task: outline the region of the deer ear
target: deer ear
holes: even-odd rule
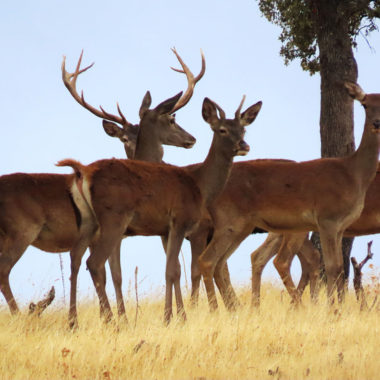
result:
[[[148,91],[147,91],[142,101],[142,103],[140,107],[139,114],[140,119],[142,119],[145,113],[149,108],[151,104],[152,101],[150,92]]]
[[[121,128],[116,124],[112,122],[105,120],[104,119],[102,123],[105,131],[109,136],[113,137],[117,137],[119,138],[123,133],[123,129]]]
[[[362,102],[366,96],[365,92],[362,89],[358,84],[351,82],[344,82],[344,86],[345,86],[347,90],[349,95],[354,99],[358,100],[358,101]]]
[[[216,125],[219,121],[219,119],[217,113],[217,108],[214,102],[210,100],[210,99],[206,97],[203,102],[202,111],[202,116],[205,121],[212,126]]]
[[[244,126],[250,125],[256,118],[262,106],[262,102],[260,101],[255,104],[251,106],[245,111],[241,114],[241,125]]]
[[[160,115],[165,114],[170,114],[172,110],[177,102],[181,97],[182,96],[182,92],[181,92],[176,95],[162,102],[158,105],[156,106],[155,111],[157,111]]]

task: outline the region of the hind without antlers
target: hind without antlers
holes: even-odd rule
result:
[[[327,288],[329,299],[333,299],[334,290],[337,289],[339,302],[343,300],[344,293],[343,262],[341,251],[341,241],[344,231],[361,215],[367,190],[375,176],[378,163],[380,121],[380,94],[366,94],[356,83],[345,83],[348,94],[362,104],[365,110],[366,118],[362,139],[359,148],[352,155],[341,158],[328,158],[298,163],[273,161],[269,160],[241,162],[234,164],[229,180],[224,191],[214,204],[211,211],[214,217],[214,234],[210,243],[199,259],[199,266],[205,282],[210,306],[213,311],[217,306],[213,281],[214,276],[220,279],[220,288],[224,301],[228,305],[237,303],[231,296],[222,272],[226,261],[244,239],[257,228],[278,233],[306,232],[312,230],[320,233],[327,278]]]
[[[301,295],[308,281],[315,277],[320,272],[319,252],[314,250],[311,243],[305,236],[298,236],[298,243],[289,245],[289,240],[293,240],[297,239],[297,235],[291,234],[277,234],[271,233],[271,242],[275,244],[276,248],[272,249],[268,249],[264,246],[260,246],[256,251],[251,254],[252,268],[252,282],[253,296],[252,301],[254,305],[259,305],[261,276],[263,268],[272,256],[277,255],[274,263],[293,301],[297,301],[297,297]],[[352,237],[380,233],[380,173],[378,168],[375,178],[371,183],[366,193],[363,211],[358,219],[345,230],[343,235],[346,237]],[[299,249],[303,259],[301,259],[302,273],[302,277],[295,293],[295,286],[291,278],[290,271],[291,261]],[[282,245],[285,249],[277,250]],[[315,292],[312,297],[316,297]]]

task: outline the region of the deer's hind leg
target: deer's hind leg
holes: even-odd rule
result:
[[[122,291],[122,283],[121,258],[121,242],[120,240],[118,247],[110,256],[108,260],[115,291],[117,304],[118,313],[119,317],[125,318],[126,322],[127,320],[125,308]]]
[[[281,246],[274,261],[274,264],[277,270],[280,275],[285,286],[288,292],[292,299],[292,302],[296,304],[300,303],[300,295],[292,279],[290,271],[291,264],[296,253],[298,252],[304,241],[307,233],[295,233],[293,234],[284,234]]]
[[[269,233],[266,239],[261,246],[251,253],[252,279],[252,294],[251,305],[257,308],[260,304],[261,279],[264,268],[269,261],[277,252],[281,244],[283,236],[282,234],[273,233]]]
[[[181,268],[179,260],[179,253],[185,234],[183,229],[179,227],[172,227],[169,232],[168,237],[166,251],[166,270],[165,275],[166,287],[165,300],[164,319],[165,323],[169,323],[172,317],[172,291],[174,286],[177,309],[177,313],[184,321],[186,318],[186,314],[184,308],[183,300],[180,285]]]
[[[108,258],[117,251],[119,245],[124,233],[127,229],[129,223],[132,219],[133,215],[117,215],[117,218],[111,215],[106,214],[99,218],[98,216],[99,228],[99,235],[95,238],[90,247],[90,255],[87,261],[87,266],[89,270],[99,299],[101,316],[105,318],[105,321],[109,321],[112,317],[111,309],[105,288],[106,279],[105,276],[105,263]]]
[[[314,248],[314,247],[310,240],[306,238],[303,244],[298,253],[298,256],[300,260],[302,269],[302,275],[299,283],[297,289],[299,294],[302,295],[307,284],[310,280],[310,293],[312,302],[317,302],[320,285],[320,281],[319,277],[320,271],[320,254],[318,250]]]
[[[28,225],[28,228],[21,232],[18,231],[6,234],[2,234],[0,237],[0,289],[4,296],[9,307],[11,314],[17,314],[19,310],[9,283],[9,276],[12,269],[17,262],[21,257],[27,248],[37,237],[40,230],[39,226]]]

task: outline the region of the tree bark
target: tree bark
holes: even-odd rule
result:
[[[355,146],[353,130],[353,101],[347,95],[342,81],[351,81],[356,83],[358,74],[357,65],[352,49],[352,42],[349,35],[349,15],[345,13],[347,0],[314,0],[312,4],[316,27],[320,61],[321,93],[320,127],[321,143],[321,157],[337,157],[349,155],[355,150]],[[348,278],[350,265],[350,255],[353,238],[344,238],[342,243],[344,263],[345,277]],[[313,236],[313,242],[320,237]],[[320,250],[320,242],[315,246]]]

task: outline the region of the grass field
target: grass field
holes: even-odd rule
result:
[[[128,301],[128,325],[117,320],[105,326],[98,318],[98,307],[96,300],[79,303],[79,329],[73,332],[68,329],[67,310],[52,306],[39,317],[28,316],[26,309],[19,317],[12,317],[4,306],[0,310],[0,379],[306,379],[380,379],[380,310],[376,306],[370,311],[360,311],[352,291],[343,306],[328,308],[323,294],[318,305],[311,304],[305,293],[303,306],[295,310],[290,305],[288,296],[279,288],[265,283],[260,311],[250,309],[250,290],[241,288],[238,293],[242,306],[237,313],[230,314],[222,306],[217,313],[210,315],[204,293],[198,308],[191,311],[187,302],[188,320],[184,324],[175,319],[168,328],[163,325],[163,295],[153,296],[141,300],[136,320],[136,306],[133,300]],[[370,285],[367,289],[368,301],[373,299],[378,288]]]

